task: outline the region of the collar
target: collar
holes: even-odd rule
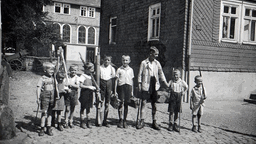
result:
[[[148,57],[146,60],[147,65],[149,62],[150,62]],[[151,62],[156,62],[156,59],[155,59]]]
[[[129,65],[126,67],[121,66],[120,69],[128,70],[130,67]]]
[[[181,81],[181,78],[180,78],[176,81],[174,80],[175,83],[177,83]]]

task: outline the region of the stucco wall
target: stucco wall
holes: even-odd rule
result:
[[[242,100],[245,98],[249,98],[249,96],[251,92],[256,90],[256,73],[249,73],[229,72],[210,72],[202,71],[203,80],[204,85],[206,88],[207,94],[208,96],[208,100],[214,99],[225,100]],[[190,87],[189,89],[190,91],[195,84],[194,81],[194,77],[200,73],[197,71],[191,71],[190,83]]]

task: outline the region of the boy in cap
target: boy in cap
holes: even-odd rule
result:
[[[180,78],[181,74],[179,70],[177,69],[176,68],[173,72],[173,76],[174,80],[170,80],[169,82],[170,94],[169,105],[168,109],[169,115],[169,125],[168,130],[171,131],[173,130],[179,132],[179,130],[177,127],[177,125],[178,113],[181,112],[181,107],[182,97],[187,90],[188,88],[188,86],[185,81]],[[174,125],[173,122],[173,113],[174,115]]]
[[[118,95],[118,97],[121,101],[121,103],[118,109],[119,120],[119,124],[117,126],[120,128],[127,128],[126,117],[127,119],[128,109],[128,104],[130,101],[130,99],[133,94],[133,82],[134,74],[133,70],[129,65],[130,61],[131,63],[130,56],[123,55],[122,58],[122,63],[123,65],[119,68],[117,70],[116,74],[115,89],[115,93],[119,94]],[[122,114],[122,110],[124,104],[124,117]],[[123,116],[123,120],[122,118]]]
[[[94,85],[93,87],[92,75],[94,72],[94,67],[93,63],[89,62],[88,62],[84,64],[84,74],[81,75],[80,78],[81,83],[80,86],[82,89],[81,88],[81,93],[79,98],[80,104],[81,102],[80,117],[80,126],[85,129],[86,127],[91,128],[89,115],[90,111],[90,110],[93,106],[93,98],[95,94],[96,87]],[[85,126],[84,114],[84,110],[86,110],[86,117],[87,119],[86,124]]]
[[[201,117],[203,114],[204,101],[206,98],[206,91],[204,87],[203,86],[203,80],[201,76],[195,76],[195,80],[193,81],[197,84],[192,88],[190,96],[190,108],[192,111],[192,125],[193,123],[192,131],[195,132],[196,132],[195,119],[197,116],[198,122],[198,132],[202,133],[201,128]]]
[[[144,119],[144,114],[146,102],[149,100],[151,101],[152,109],[152,117],[153,121],[152,124],[152,128],[156,130],[160,130],[160,128],[156,122],[156,118],[155,117],[157,109],[156,107],[157,95],[157,91],[160,87],[160,80],[165,83],[166,86],[168,86],[166,79],[163,72],[162,67],[159,62],[155,59],[157,58],[159,53],[158,49],[154,46],[150,46],[149,57],[141,62],[139,71],[138,76],[138,88],[140,93],[141,91],[141,100],[142,98],[141,107],[140,118],[141,120],[139,126],[136,128],[140,129],[144,127],[145,126]]]
[[[47,131],[46,133],[51,136],[53,136],[51,125],[52,117],[52,109],[54,105],[54,93],[55,89],[54,84],[54,78],[53,76],[55,68],[55,67],[56,66],[49,62],[45,62],[44,64],[43,62],[43,68],[45,73],[39,80],[37,86],[37,103],[40,104],[41,112],[42,110],[41,121],[41,125],[40,123],[41,129],[39,133],[39,136],[43,136],[44,134],[44,130],[46,119],[47,121]]]

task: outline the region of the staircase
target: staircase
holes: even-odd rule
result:
[[[249,99],[244,99],[245,102],[253,103],[256,104],[256,91],[255,91],[251,93]]]

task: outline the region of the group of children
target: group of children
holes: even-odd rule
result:
[[[83,128],[91,128],[90,117],[90,110],[93,106],[93,100],[97,88],[93,77],[94,69],[94,64],[90,62],[86,62],[84,65],[84,73],[79,76],[77,74],[79,66],[74,64],[70,66],[68,75],[61,71],[56,72],[55,65],[47,61],[43,66],[45,74],[40,78],[37,87],[37,102],[40,106],[42,112],[39,136],[43,136],[45,132],[45,125],[46,127],[46,133],[51,136],[53,135],[52,131],[52,127],[55,127],[55,118],[57,114],[57,129],[63,132],[63,128],[73,128],[73,118],[75,107],[79,101],[81,105],[80,112],[80,126]],[[126,55],[122,55],[122,66],[115,70],[111,63],[111,56],[105,56],[103,65],[100,66],[100,83],[101,99],[104,103],[104,115],[103,126],[109,127],[107,120],[110,100],[110,96],[113,94],[120,99],[121,103],[118,109],[119,122],[116,127],[123,128],[127,128],[127,124],[126,122],[128,111],[128,106],[130,99],[134,92],[134,85],[133,81],[134,75],[133,69],[128,65],[131,61],[130,56]],[[180,72],[177,68],[174,72],[174,79],[169,82],[170,95],[168,111],[169,113],[169,125],[168,130],[178,131],[177,123],[178,113],[181,112],[181,101],[182,97],[188,88],[187,84],[180,78]],[[196,86],[191,90],[190,107],[192,111],[192,120],[193,126],[192,131],[196,132],[195,119],[197,116],[198,120],[198,132],[201,132],[200,120],[203,113],[203,103],[206,96],[204,87],[202,85],[202,76],[196,76],[195,79]],[[65,110],[65,122],[61,124],[61,111]],[[84,116],[84,111],[86,111],[86,116]],[[80,96],[78,96],[79,90],[80,92]],[[55,82],[56,78],[58,82]]]

